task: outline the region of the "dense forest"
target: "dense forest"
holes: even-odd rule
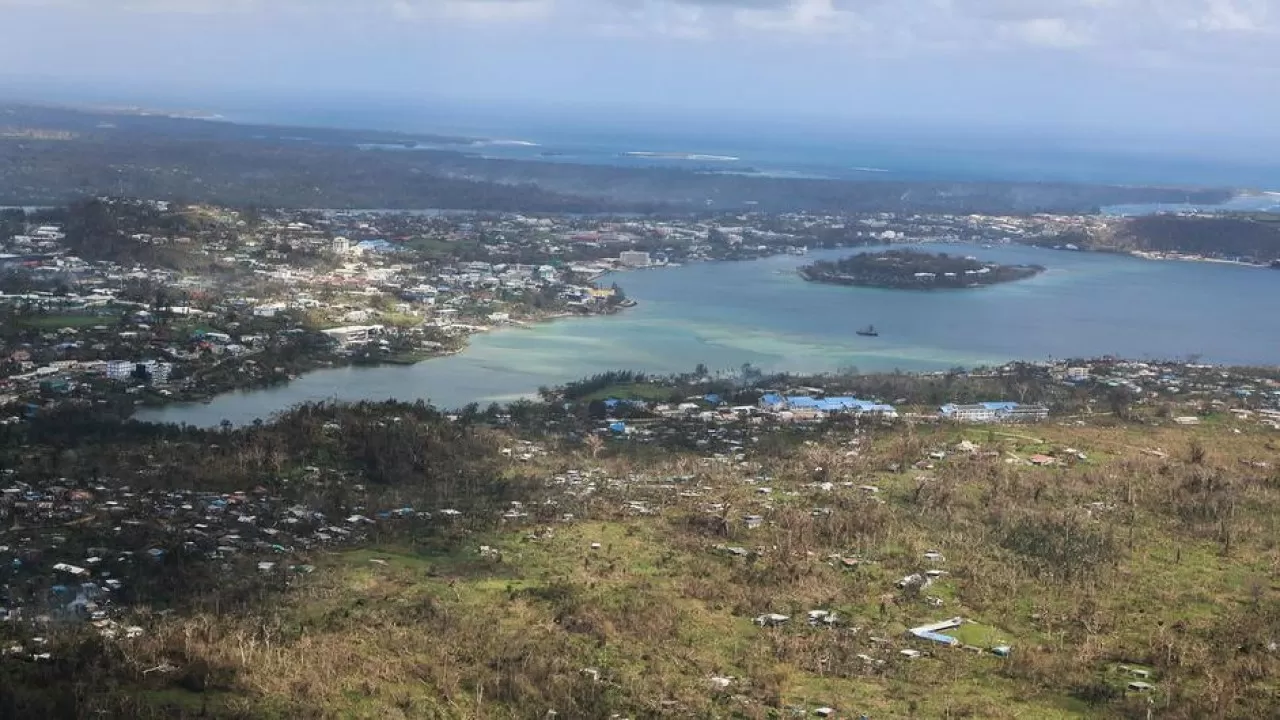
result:
[[[900,250],[870,253],[863,253],[835,261],[818,261],[800,269],[801,276],[806,280],[833,284],[912,290],[953,289],[978,287],[1025,279],[1044,271],[1042,265],[1010,266],[981,262],[974,258]]]
[[[59,204],[86,193],[273,207],[420,208],[561,212],[648,212],[664,210],[873,211],[1014,213],[1044,211],[1071,212],[1091,211],[1105,204],[1186,200],[1186,190],[1037,183],[846,181],[772,178],[667,168],[642,168],[491,159],[466,152],[387,149],[432,139],[426,136],[239,125],[191,119],[9,107],[0,111],[0,204],[27,205]],[[1194,202],[1210,203],[1227,199],[1226,190],[1191,191]]]

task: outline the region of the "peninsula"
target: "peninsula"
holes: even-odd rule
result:
[[[800,268],[799,273],[806,281],[845,285],[912,290],[952,289],[978,287],[1025,279],[1044,271],[1044,267],[1037,265],[1023,265],[1011,266],[979,261],[975,258],[954,256],[943,253],[934,254],[907,250],[892,250],[872,253],[863,253],[835,261],[818,261]]]

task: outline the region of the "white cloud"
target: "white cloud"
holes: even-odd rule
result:
[[[365,24],[418,22],[438,29],[451,23],[507,25],[542,23],[562,35],[582,34],[713,42],[726,37],[735,42],[845,40],[842,51],[854,55],[926,55],[1015,51],[1031,47],[1079,53],[1108,62],[1142,62],[1142,58],[1165,58],[1161,62],[1236,64],[1246,68],[1280,66],[1280,0],[0,0],[0,7],[21,7],[28,13],[42,11],[98,15],[133,12],[153,14],[228,13],[307,17],[339,27],[355,19]],[[1270,43],[1234,40],[1245,36],[1274,40]]]
[[[1209,0],[1203,13],[1192,20],[1191,27],[1213,32],[1230,31],[1258,31],[1268,29],[1270,21],[1275,19],[1276,12],[1270,0]]]
[[[1089,32],[1061,18],[1035,18],[1002,24],[998,30],[1003,37],[1032,45],[1053,48],[1074,48],[1091,44],[1092,40]]]

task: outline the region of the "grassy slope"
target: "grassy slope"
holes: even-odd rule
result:
[[[150,681],[156,706],[215,707],[252,716],[539,718],[555,708],[561,717],[655,716],[774,717],[780,707],[836,707],[843,716],[1028,718],[1145,717],[1149,700],[1131,693],[1091,705],[1081,697],[1121,689],[1129,678],[1116,665],[1136,662],[1153,669],[1155,717],[1258,717],[1277,706],[1276,652],[1236,650],[1239,643],[1277,639],[1277,475],[1238,460],[1280,462],[1274,436],[1226,421],[1197,428],[1113,428],[1038,426],[1012,436],[948,427],[876,436],[857,453],[846,436],[799,448],[781,457],[749,457],[760,469],[679,456],[637,470],[625,457],[552,459],[543,472],[599,466],[596,492],[577,498],[578,487],[548,486],[556,505],[529,504],[532,517],[483,535],[457,535],[449,546],[379,547],[318,558],[319,571],[259,618],[189,618],[168,623],[128,652],[140,668],[168,658],[207,662],[228,691],[207,698]],[[1072,566],[1075,578],[1062,579],[1067,564],[1010,546],[1010,527],[1044,528],[1051,520],[1111,548],[1098,565]],[[1014,646],[1010,660],[903,639],[907,626],[957,615],[976,621],[957,632],[965,643]],[[1001,455],[985,459],[953,455],[929,468],[890,473],[888,463],[916,459],[965,437]],[[942,550],[948,575],[917,597],[894,589],[897,578],[930,567],[921,554]],[[1089,459],[1058,470],[1010,464],[1004,458],[1069,446],[1086,452]],[[842,620],[836,628],[809,628],[803,614],[813,608],[834,610]],[[758,629],[750,619],[768,611],[794,616],[782,628]],[[866,560],[856,571],[837,568],[827,557],[836,551]],[[758,558],[738,558],[714,551],[715,544],[761,549]],[[641,516],[624,506],[643,499],[659,512]],[[761,513],[769,523],[751,531],[739,519]],[[703,508],[725,502],[726,527]],[[713,674],[736,678],[723,692],[710,686]],[[930,655],[909,661],[897,652],[912,646]],[[811,486],[822,478],[837,483],[831,492]],[[502,558],[481,557],[479,546],[490,545]],[[878,497],[857,488],[864,483],[880,487]],[[941,609],[926,604],[926,595],[944,600]],[[666,478],[689,474],[697,478],[680,484]],[[1208,451],[1195,463],[1194,444]]]

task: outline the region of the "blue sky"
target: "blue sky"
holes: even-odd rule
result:
[[[644,113],[650,117],[695,116],[712,125],[719,118],[752,116],[799,123],[953,124],[1122,138],[1186,138],[1276,156],[1280,135],[1280,27],[1280,0],[0,0],[5,39],[0,45],[0,89],[26,96],[81,93],[90,100],[166,100],[193,107],[218,106],[234,96],[251,103],[445,102],[568,113]]]

